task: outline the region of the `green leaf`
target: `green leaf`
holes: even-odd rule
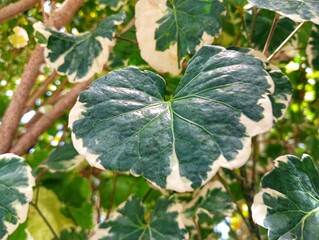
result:
[[[29,240],[28,238],[29,234],[27,230],[27,221],[23,222],[25,223],[20,224],[16,230],[10,235],[9,234],[8,240]]]
[[[203,45],[212,43],[213,37],[219,34],[221,29],[221,23],[220,16],[225,10],[224,5],[217,0],[208,0],[204,1],[200,0],[139,0],[136,5],[136,20],[137,38],[141,51],[142,57],[155,69],[160,72],[169,72],[176,75],[181,71],[180,64],[182,59],[188,54],[194,53],[196,49]]]
[[[84,159],[82,156],[79,156],[77,151],[76,151],[71,143],[65,143],[64,145],[59,147],[53,152],[51,154],[48,159],[43,165],[43,166],[48,168],[51,172],[56,172],[56,171],[60,172],[69,171],[71,170],[80,164]]]
[[[79,82],[89,80],[94,74],[102,71],[105,63],[107,62],[109,54],[109,47],[114,45],[114,40],[113,38],[115,30],[115,26],[123,22],[125,17],[124,12],[116,15],[113,15],[102,21],[98,24],[95,30],[81,34],[76,36],[61,32],[45,26],[40,22],[34,24],[35,33],[35,37],[41,46],[45,47],[45,58],[47,63],[53,68],[63,75],[67,75],[70,82]]]
[[[187,239],[188,234],[183,224],[181,214],[181,205],[176,205],[172,199],[159,198],[154,209],[150,212],[146,212],[145,208],[137,197],[132,196],[123,206],[120,206],[116,213],[114,213],[111,219],[101,224],[96,234],[93,238],[101,240],[116,239],[155,239],[159,240],[174,239]],[[150,215],[150,218],[146,217]]]
[[[225,3],[226,1],[225,5],[228,4],[238,7],[243,7],[248,4],[247,0],[224,0]]]
[[[255,135],[269,130],[272,126],[273,117],[271,103],[268,96],[273,90],[273,83],[270,77],[263,68],[263,63],[258,59],[243,53],[214,46],[205,46],[190,61],[185,74],[175,92],[174,96],[168,101],[164,101],[165,81],[160,76],[148,71],[144,71],[131,67],[115,71],[93,83],[89,89],[82,92],[69,117],[69,125],[72,129],[74,146],[80,154],[84,155],[91,165],[103,169],[109,169],[115,171],[129,171],[134,175],[142,175],[156,186],[181,192],[190,191],[201,186],[210,180],[221,166],[231,169],[242,166],[249,159],[251,138]]]
[[[76,207],[80,207],[84,205],[91,198],[92,192],[89,181],[85,178],[77,174],[70,173],[68,174],[64,174],[54,175],[43,180],[43,185],[47,188],[53,190],[56,194],[58,196],[59,200],[66,204]]]
[[[0,0],[0,7],[1,7],[8,4],[13,3],[19,0]]]
[[[86,240],[88,239],[87,235],[84,230],[78,231],[74,228],[72,228],[68,230],[66,229],[61,232],[60,240]]]
[[[301,161],[297,157],[290,155],[279,157],[276,161],[275,168],[263,177],[261,183],[262,190],[255,196],[252,208],[254,221],[260,225],[268,229],[269,240],[282,239],[317,239],[319,232],[318,224],[319,218],[319,173],[310,156],[303,154]]]
[[[292,93],[292,86],[288,77],[286,77],[279,69],[277,70],[273,70],[269,71],[270,76],[271,76],[275,84],[275,92],[270,96],[269,97],[272,103],[273,114],[274,116],[274,120],[277,121],[283,118],[290,102]]]
[[[83,229],[91,229],[93,226],[93,218],[94,211],[93,206],[90,201],[92,196],[92,192],[89,180],[72,172],[68,173],[59,173],[43,177],[42,185],[49,189],[53,190],[59,199],[64,205],[61,209],[61,213],[66,217],[73,219],[74,222]]]
[[[133,194],[141,199],[151,189],[150,185],[142,178],[136,178],[132,176],[118,174],[116,178],[116,191],[114,192],[113,203],[113,208],[119,205],[123,202],[127,200],[129,196]],[[101,181],[99,185],[100,199],[101,205],[104,209],[108,209],[110,202],[110,198],[112,198],[112,194],[114,182],[114,177],[106,177],[102,175],[100,178]],[[146,200],[151,200],[153,196],[157,198],[161,194],[153,188],[151,195]]]
[[[209,237],[204,235],[213,233],[213,228],[220,222],[224,220],[226,216],[230,216],[233,209],[233,205],[229,196],[220,182],[215,181],[207,184],[199,191],[193,193],[193,199],[187,204],[183,207],[185,216],[184,221],[186,226],[190,227],[194,225],[194,221],[196,221],[202,232],[201,235],[203,239],[207,239]],[[197,231],[193,231],[195,232],[191,234],[197,234]],[[194,235],[192,239],[197,238]]]
[[[85,202],[81,207],[77,207],[71,206],[69,205],[64,208],[60,209],[63,214],[63,215],[71,219],[73,219],[76,224],[83,229],[92,229],[94,224],[93,222],[94,214],[94,206],[89,202]]]
[[[204,211],[216,219],[216,222],[223,220],[229,213],[233,208],[231,200],[228,194],[225,190],[221,183],[216,181],[207,184],[198,192],[194,192],[192,201],[187,204],[184,211],[186,216],[191,219],[198,216],[199,212]]]
[[[307,0],[288,1],[268,0],[248,0],[252,5],[258,8],[267,9],[276,12],[282,15],[290,18],[294,21],[299,22],[307,21],[311,21],[319,25],[319,1]]]
[[[255,26],[252,38],[254,45],[258,50],[262,51],[264,47],[268,37],[273,21],[275,13],[264,10],[261,10],[258,14],[258,16],[255,21]],[[295,27],[295,23],[291,20],[287,18],[280,18],[276,26],[274,34],[269,47],[269,51],[272,52],[276,50],[279,46],[291,33]],[[247,25],[252,27],[254,19],[253,14],[246,13],[245,17],[247,21]],[[290,48],[294,47],[291,42],[286,43]],[[254,29],[250,29],[251,32]]]
[[[71,227],[75,227],[73,220],[64,216],[61,212],[61,210],[64,206],[58,199],[56,195],[52,191],[45,189],[47,188],[40,187],[39,192],[38,203],[38,207],[42,213],[46,218],[56,233],[59,234],[63,230]],[[48,227],[34,207],[30,207],[28,215],[28,229],[31,235],[34,240],[53,239],[53,235]]]
[[[319,26],[314,25],[312,29],[309,41],[309,43],[306,49],[309,63],[314,70],[319,70],[319,47],[318,43],[319,39]]]
[[[276,66],[268,62],[266,56],[260,52],[253,49],[245,48],[232,47],[228,49],[236,50],[250,55],[258,58],[263,61],[266,67],[266,70],[272,79],[274,84],[275,90],[272,95],[268,95],[271,102],[272,106],[274,121],[275,122],[282,119],[285,114],[291,99],[292,94],[293,90],[292,86],[288,77],[284,75],[280,69]]]
[[[99,0],[99,4],[103,6],[107,5],[108,6],[114,11],[118,11],[120,8],[126,4],[128,0]]]
[[[23,223],[26,219],[29,205],[29,201],[31,201],[33,193],[34,177],[32,176],[31,169],[26,163],[25,165],[23,158],[20,157],[13,154],[2,154],[0,157],[0,226],[0,238],[5,239],[18,227],[20,223]]]

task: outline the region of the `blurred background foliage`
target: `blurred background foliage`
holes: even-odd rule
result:
[[[62,232],[61,224],[71,227],[80,227],[83,231],[79,232],[73,228],[61,233],[61,239],[86,239],[85,231],[93,229],[94,221],[101,221],[131,194],[135,194],[152,206],[161,193],[151,188],[144,179],[122,174],[103,172],[93,169],[84,161],[70,172],[50,172],[43,165],[51,153],[64,144],[70,142],[70,132],[67,126],[68,117],[66,113],[48,131],[43,134],[25,157],[37,175],[36,199],[49,217],[50,222],[57,232]],[[319,65],[315,63],[319,56],[319,35],[316,28],[310,23],[304,25],[301,30],[273,60],[273,64],[278,65],[290,79],[294,90],[290,106],[284,118],[277,123],[271,131],[255,139],[253,155],[257,158],[257,178],[254,186],[257,190],[260,177],[271,168],[274,158],[284,154],[294,154],[300,157],[304,153],[308,153],[319,165]],[[4,22],[0,26],[0,120],[8,105],[20,80],[25,65],[36,45],[33,35],[33,23],[42,20],[42,11],[39,3],[35,7],[12,19]],[[266,10],[258,11],[250,7],[245,0],[224,0],[227,7],[227,13],[222,19],[222,33],[213,43],[227,47],[233,46],[250,47],[263,50],[275,13]],[[105,17],[123,10],[127,15],[124,26],[134,18],[135,0],[126,1],[119,9],[114,9],[119,1],[87,0],[69,24],[60,30],[75,34],[90,30]],[[112,52],[107,67],[96,78],[114,69],[130,65],[135,65],[145,69],[150,68],[141,57],[135,35],[134,27],[117,38],[117,43]],[[58,76],[48,87],[44,95],[36,99],[35,104],[26,110],[20,125],[19,134],[22,134],[35,117],[49,109],[64,91],[72,86],[63,76]],[[240,214],[234,212],[233,216],[228,217],[214,228],[214,238],[228,239],[247,239],[249,233]],[[241,186],[236,177],[242,170],[233,173],[225,170],[223,174],[232,196],[238,203],[245,217],[248,213],[248,209]],[[22,236],[27,225],[30,233],[37,239],[46,239],[43,234],[49,234],[38,217],[31,217],[26,224],[21,225],[11,239],[24,239]],[[273,52],[295,28],[296,24],[287,18],[280,18],[269,52]],[[39,89],[53,71],[44,65],[34,87],[33,94]],[[167,84],[167,98],[172,94],[180,79],[166,74]],[[27,31],[28,39],[12,41],[16,33],[13,28],[17,26]],[[54,6],[58,7],[61,1],[45,1],[45,11],[51,11]],[[245,169],[248,176],[252,175],[252,162],[248,162]],[[25,40],[27,45],[21,48],[17,45]],[[13,1],[0,1],[0,7],[6,4]],[[30,216],[38,214],[30,210]]]

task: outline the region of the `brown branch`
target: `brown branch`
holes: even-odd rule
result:
[[[251,183],[250,185],[248,181],[247,172],[245,166],[244,166],[240,168],[240,175],[246,180],[242,182],[240,182],[240,184],[244,197],[245,201],[248,207],[248,217],[249,227],[250,233],[254,235],[256,240],[261,240],[261,238],[258,226],[257,225],[253,220],[252,216],[252,212],[251,208],[253,203],[254,191],[251,187]]]
[[[48,18],[48,16],[45,12],[44,6],[45,4],[45,0],[41,0],[40,2],[41,4],[42,16],[44,25],[45,24],[47,24]]]
[[[65,0],[60,8],[57,9],[53,12],[48,20],[48,24],[49,26],[53,26],[58,29],[59,29],[64,26],[67,22],[71,21],[74,16],[74,15],[76,12],[80,7],[85,0]]]
[[[5,113],[0,126],[0,154],[8,151],[9,150],[20,121],[21,117],[24,112],[24,107],[27,99],[35,81],[39,73],[39,66],[43,63],[44,59],[43,54],[43,47],[37,46],[34,51],[29,61],[26,66],[19,85],[11,102]]]
[[[28,123],[26,123],[25,127],[27,130],[28,131],[33,125],[37,123],[37,122],[46,112],[45,107],[52,106],[58,102],[63,96],[64,95],[60,93],[54,96],[53,96],[46,101],[42,106],[43,107],[42,109],[40,108],[36,111],[35,115],[32,117]]]
[[[29,9],[33,7],[39,0],[20,0],[20,1],[10,4],[0,9],[0,24],[5,21],[12,18]]]
[[[109,219],[111,212],[113,204],[113,202],[115,194],[116,187],[118,176],[117,172],[116,174],[115,172],[114,177],[112,189],[111,196],[110,195],[109,205],[106,217],[106,219]]]
[[[7,152],[10,150],[12,142],[19,124],[19,122],[24,112],[25,106],[26,103],[32,88],[39,73],[40,65],[44,62],[43,47],[37,46],[25,68],[19,85],[9,106],[6,110],[0,126],[0,154]],[[73,17],[75,13],[81,5],[84,0],[66,0],[63,4],[61,8],[52,13],[48,21],[48,25],[60,28],[70,21]]]
[[[69,109],[74,105],[79,94],[82,91],[89,85],[90,81],[88,81],[76,85],[54,106],[52,110],[47,113],[47,114],[42,116],[37,122],[37,124],[35,124],[23,135],[20,138],[16,143],[9,151],[18,155],[22,155],[27,153],[30,147],[32,147],[37,140],[39,136],[43,133],[49,128]]]
[[[60,87],[55,91],[51,97],[46,100],[36,112],[35,114],[25,126],[28,129],[38,121],[45,113],[46,112],[41,111],[41,107],[43,107],[56,104],[64,95],[65,94],[61,93],[64,88],[63,88],[66,83],[66,81],[64,81]]]
[[[119,35],[120,36],[131,29],[131,28],[135,26],[135,18],[134,18],[132,19],[131,19],[129,23],[125,26],[124,26]]]
[[[48,87],[55,79],[57,75],[58,74],[54,71],[45,81],[43,85],[32,94],[25,107],[24,113],[25,112],[26,112],[33,106],[34,106],[36,100],[42,96],[43,96],[45,92],[46,92]]]

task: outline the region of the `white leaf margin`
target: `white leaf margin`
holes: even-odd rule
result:
[[[33,197],[33,187],[35,184],[35,179],[33,175],[32,174],[32,170],[30,166],[26,165],[25,166],[27,171],[28,177],[28,182],[26,187],[24,186],[16,188],[15,189],[19,191],[21,193],[25,195],[28,201],[26,204],[22,204],[18,202],[13,202],[12,205],[14,205],[18,218],[17,224],[13,224],[5,221],[4,223],[7,229],[7,233],[3,238],[3,240],[7,239],[7,237],[17,229],[17,227],[27,219],[29,204],[28,202],[31,202]],[[19,159],[20,162],[24,162],[24,159],[21,157],[11,153],[0,154],[0,159],[10,159],[15,158]]]
[[[58,69],[64,62],[65,56],[70,52],[68,51],[60,56],[54,63],[47,57],[52,51],[46,47],[46,43],[39,43],[40,46],[44,47],[44,55],[46,63],[52,68],[56,70],[60,75],[67,75],[69,82],[74,83],[83,82],[87,81],[92,77],[93,77],[95,73],[99,73],[103,71],[103,67],[107,62],[109,58],[110,52],[110,48],[114,47],[116,42],[115,37],[114,39],[115,33],[114,31],[112,40],[99,36],[95,38],[101,45],[102,49],[97,58],[95,58],[86,75],[80,78],[77,77],[77,71],[70,75],[66,73],[58,71]],[[47,41],[52,34],[47,30],[45,25],[41,22],[38,22],[33,25],[35,31],[34,33],[38,32],[44,36]],[[79,35],[86,35],[90,34],[90,32],[84,32]],[[117,25],[121,24],[121,22],[114,21],[114,24]],[[54,27],[52,30],[57,31]]]
[[[191,201],[184,205],[183,206],[183,222],[184,222],[186,226],[191,226],[195,225],[193,219],[189,218],[185,212],[188,209],[192,208],[201,197],[205,198],[208,192],[208,191],[212,191],[215,189],[220,189],[225,192],[226,192],[225,188],[221,182],[217,180],[215,180],[209,182],[200,189],[194,192],[192,196],[195,196]],[[203,212],[205,213],[209,216],[213,217],[213,214],[202,208],[198,208],[195,213],[195,219],[197,223],[199,221],[198,217],[199,213]],[[229,211],[224,214],[231,217],[232,212],[230,209]],[[232,204],[235,209],[235,205],[233,202]]]
[[[268,206],[264,203],[263,197],[266,193],[270,195],[275,198],[286,198],[286,196],[279,192],[273,189],[269,188],[262,188],[260,192],[255,195],[251,209],[252,211],[252,217],[255,223],[266,228],[264,221],[267,215],[268,210]],[[279,167],[279,162],[287,163],[288,161],[288,156],[290,155],[283,155],[285,156],[278,157],[275,161],[275,167]],[[264,175],[265,176],[271,172],[273,170],[271,170]]]
[[[142,58],[153,68],[157,71],[161,73],[169,73],[176,76],[181,73],[182,69],[178,64],[177,43],[171,45],[168,49],[164,51],[160,51],[156,50],[155,30],[161,25],[157,21],[161,19],[164,15],[165,17],[167,11],[166,0],[139,0],[135,7],[135,15],[136,21],[135,21],[137,41],[140,49]],[[214,37],[210,36],[204,32],[201,43],[197,46],[197,50],[201,48],[203,45],[213,43]]]

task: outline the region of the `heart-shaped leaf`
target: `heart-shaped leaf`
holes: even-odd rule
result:
[[[96,233],[91,240],[131,239],[157,239],[161,240],[172,239],[188,239],[188,233],[182,221],[181,210],[181,205],[175,204],[172,199],[160,198],[156,201],[156,207],[150,212],[145,210],[145,208],[137,197],[132,196],[124,205],[120,206],[115,214],[111,218],[104,223],[102,223]],[[146,219],[148,215],[151,219]]]
[[[221,166],[231,169],[242,166],[247,160],[250,154],[251,137],[255,135],[269,130],[272,126],[273,117],[271,103],[267,95],[273,93],[273,83],[270,77],[263,68],[263,62],[244,53],[215,46],[205,46],[190,61],[186,72],[172,98],[168,101],[164,101],[165,81],[160,76],[148,71],[144,71],[131,67],[115,71],[93,83],[89,89],[81,93],[80,97],[70,113],[69,124],[73,132],[73,143],[78,152],[86,157],[90,164],[101,169],[110,169],[116,171],[129,171],[134,175],[142,175],[156,186],[182,192],[190,191],[201,186],[211,179]]]
[[[71,170],[77,166],[84,160],[83,156],[78,155],[78,153],[75,149],[72,144],[68,143],[63,144],[65,145],[59,147],[54,151],[51,154],[48,159],[43,165],[44,166],[48,168],[51,172],[57,172],[55,171],[62,172]]]
[[[0,157],[0,226],[0,239],[6,239],[8,235],[12,233],[20,224],[26,220],[29,204],[32,199],[33,191],[34,179],[31,173],[31,168],[25,163],[21,157],[11,154],[2,154]]]
[[[307,21],[311,21],[319,25],[319,1],[309,0],[284,1],[278,0],[248,0],[252,5],[258,8],[271,10],[277,12],[282,15],[288,17],[294,21],[299,22]]]
[[[255,222],[269,230],[268,234],[270,240],[281,239],[317,239],[319,234],[318,221],[319,223],[319,173],[310,156],[304,154],[301,160],[294,156],[290,155],[281,157],[276,160],[275,168],[263,177],[261,183],[262,191],[255,196],[252,208],[253,217]]]
[[[221,29],[220,15],[226,10],[224,6],[219,0],[205,0],[207,1],[195,0],[141,0],[137,2],[135,14],[136,18],[136,30],[137,38],[141,52],[142,57],[155,69],[160,72],[169,72],[176,75],[181,72],[180,62],[187,54],[194,53],[196,49],[203,45],[212,43],[213,37],[219,34]]]
[[[120,13],[122,14],[113,15],[100,22],[95,30],[81,34],[76,36],[61,32],[45,26],[40,22],[34,24],[35,33],[35,37],[38,43],[45,48],[45,58],[47,63],[53,68],[57,70],[60,74],[67,75],[70,82],[79,82],[88,80],[96,73],[101,72],[105,63],[107,62],[109,54],[109,47],[114,45],[114,41],[113,38],[115,30],[115,26],[123,22],[126,14]]]

